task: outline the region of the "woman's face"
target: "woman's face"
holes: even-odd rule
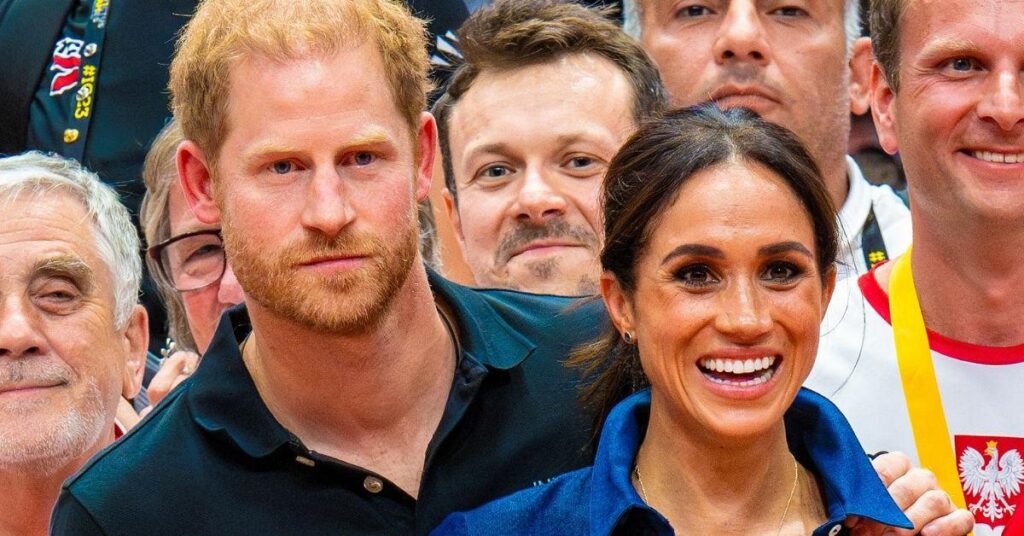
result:
[[[816,260],[816,249],[810,216],[784,182],[773,172],[759,163],[727,162],[697,173],[680,188],[676,201],[663,212],[636,267],[636,288],[632,296],[625,295],[607,272],[602,285],[613,318],[620,331],[627,329],[635,333],[643,367],[652,384],[654,405],[667,408],[674,422],[712,432],[716,438],[748,438],[778,425],[813,365],[819,336],[819,326],[834,285],[834,272],[829,273],[824,285]]]

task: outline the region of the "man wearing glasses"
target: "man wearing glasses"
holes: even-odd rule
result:
[[[143,174],[147,192],[141,205],[140,218],[149,248],[146,261],[167,310],[170,337],[160,369],[147,386],[150,403],[154,405],[172,388],[191,374],[198,364],[199,356],[206,352],[223,310],[243,301],[242,289],[227,263],[219,227],[203,224],[192,213],[186,203],[178,181],[175,152],[183,137],[178,123],[171,121],[154,140],[146,159]]]

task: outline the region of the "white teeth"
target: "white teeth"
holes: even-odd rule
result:
[[[1007,163],[1012,164],[1022,162],[1024,162],[1024,153],[999,153],[987,151],[972,151],[972,156],[981,160],[996,163]]]
[[[714,376],[705,376],[713,382],[720,384],[742,387],[748,387],[758,385],[769,381],[773,376],[775,372],[774,369],[767,369],[757,377],[747,380],[739,382],[731,381],[727,379]]]
[[[701,360],[699,364],[703,368],[710,371],[722,373],[747,374],[762,370],[770,369],[776,360],[772,355],[755,359],[739,360],[706,358]]]

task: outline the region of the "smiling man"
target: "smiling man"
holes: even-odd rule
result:
[[[112,189],[71,160],[34,153],[0,159],[0,489],[4,489],[4,505],[0,510],[0,534],[44,535],[62,482],[94,454],[125,431],[115,418],[123,397],[131,398],[139,391],[148,338],[145,310],[137,303],[141,273],[137,236],[128,214]]]
[[[663,111],[666,95],[655,67],[639,46],[600,12],[573,3],[503,0],[475,12],[459,31],[464,60],[433,110],[438,120],[446,181],[445,204],[464,255],[478,285],[560,295],[594,294],[600,272],[598,256],[602,244],[599,200],[600,186],[609,161],[641,121]]]
[[[1024,2],[989,0],[953,0],[942,2],[883,0],[873,3],[871,24],[877,59],[871,78],[872,105],[882,144],[888,152],[900,151],[907,174],[914,224],[912,252],[853,281],[836,296],[854,295],[854,301],[834,303],[826,328],[818,366],[810,381],[841,407],[868,448],[905,450],[938,475],[941,484],[975,514],[976,534],[1024,534],[1020,492],[1024,481],[1024,415],[1017,409],[1024,405],[1024,299],[1020,290],[1024,287],[1024,114]]]
[[[800,0],[785,2],[762,0],[716,0],[700,2],[681,2],[666,0],[624,0],[624,23],[626,31],[637,38],[658,66],[675,108],[712,100],[724,107],[743,106],[796,133],[818,164],[837,211],[846,240],[841,249],[839,277],[864,271],[881,261],[902,253],[910,244],[910,213],[891,188],[869,185],[855,162],[845,154],[850,130],[850,112],[864,113],[868,106],[867,87],[870,58],[870,41],[860,36],[858,0]]]

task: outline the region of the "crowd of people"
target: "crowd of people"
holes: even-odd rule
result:
[[[43,76],[0,83],[0,91],[22,91],[2,107],[0,162],[0,399],[0,534],[512,534],[1023,535],[1024,423],[1014,410],[1024,373],[1024,266],[1024,25],[1024,4],[1007,0],[873,0],[865,22],[856,0],[674,2],[625,0],[615,9],[560,0],[498,0],[426,23],[424,7],[397,0],[207,0],[148,8],[168,20],[149,36],[163,46],[122,49],[130,9],[110,0],[74,1],[54,28]],[[848,153],[852,115],[872,113],[880,146],[899,157],[907,191],[876,184]],[[100,74],[155,70],[168,87],[142,96]],[[39,15],[30,2],[0,1],[0,44],[11,35],[12,22]],[[138,155],[138,176],[119,198],[129,153]],[[161,130],[154,129],[154,102],[169,108]],[[471,273],[465,286],[450,266],[463,260]],[[164,307],[140,301],[151,284]],[[132,107],[145,98],[147,112],[135,122]],[[116,172],[99,157],[98,153],[118,155]]]

